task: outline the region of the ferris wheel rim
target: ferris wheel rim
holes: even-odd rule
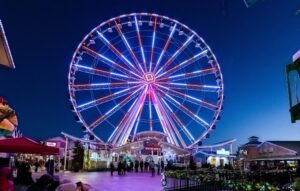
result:
[[[92,34],[96,31],[97,31],[103,26],[118,19],[127,17],[138,16],[152,16],[158,18],[166,19],[186,28],[188,30],[199,39],[201,40],[201,43],[203,43],[211,55],[219,72],[220,81],[221,81],[220,85],[220,90],[218,94],[220,98],[220,101],[214,118],[215,118],[209,127],[203,132],[201,136],[196,139],[192,144],[185,146],[188,148],[190,148],[197,144],[199,141],[203,140],[206,135],[211,131],[217,120],[220,115],[222,104],[223,106],[224,93],[224,89],[223,78],[220,67],[219,62],[218,62],[216,57],[206,42],[193,30],[184,24],[176,20],[169,17],[164,16],[152,13],[132,13],[124,15],[114,17],[103,22],[99,25],[92,29],[83,39],[79,44],[76,49],[72,57],[72,58],[69,70],[68,81],[69,94],[72,95],[74,92],[70,89],[72,89],[70,81],[71,76],[72,72],[72,67],[75,63],[77,53],[78,54],[79,50],[83,45],[83,44],[90,36]],[[74,107],[76,113],[79,118],[80,122],[86,127],[87,131],[91,134],[99,141],[104,142],[101,138],[99,138],[89,126],[85,122],[82,116],[81,115],[80,111],[78,111],[76,107]],[[72,105],[77,107],[77,104],[76,99],[72,96],[70,96],[70,98]]]

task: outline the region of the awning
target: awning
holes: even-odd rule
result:
[[[9,138],[0,140],[0,152],[7,153],[28,153],[32,154],[51,155],[58,155],[59,153],[59,148],[46,146],[39,143],[26,137],[22,137],[18,138]]]

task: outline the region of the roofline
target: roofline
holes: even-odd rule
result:
[[[272,145],[277,146],[284,149],[288,150],[296,154],[299,153],[297,151],[287,148],[277,144],[267,141],[263,142],[260,144],[256,146],[259,147],[265,143],[268,143]]]
[[[85,140],[81,138],[76,137],[72,135],[68,134],[64,132],[61,132],[61,134],[65,137],[70,138],[72,140],[78,141],[86,143],[90,143],[99,145],[103,145],[107,146],[107,144],[104,144],[100,142],[93,141]]]
[[[2,24],[1,19],[0,20],[0,38],[3,37],[4,47],[4,49],[6,53],[8,60],[9,60],[10,68],[13,68],[14,70],[15,66],[12,55],[11,54],[11,53],[7,39],[5,33],[4,28]]]
[[[228,144],[231,144],[235,142],[237,140],[235,139],[231,139],[223,142],[215,143],[216,144],[202,146],[194,147],[196,149],[208,148],[212,148],[224,146]]]

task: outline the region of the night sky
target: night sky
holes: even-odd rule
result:
[[[75,122],[74,115],[70,110],[70,103],[67,97],[67,81],[68,69],[74,50],[85,35],[93,28],[105,20],[122,14],[134,12],[150,12],[168,16],[185,24],[196,31],[210,45],[218,59],[224,76],[225,92],[224,109],[216,129],[206,143],[211,143],[233,138],[238,138],[237,144],[244,143],[249,136],[254,135],[258,136],[263,140],[299,140],[300,134],[300,124],[291,124],[290,120],[287,87],[285,75],[285,65],[291,61],[291,57],[300,47],[300,16],[295,16],[294,12],[300,5],[300,0],[294,0],[283,1],[269,0],[261,1],[247,9],[242,0],[228,0],[176,1],[172,0],[162,1],[117,1],[113,0],[105,1],[21,1],[7,0],[0,2],[0,14],[16,66],[16,70],[0,67],[0,95],[5,96],[18,115],[20,129],[24,135],[39,139],[43,139],[58,136],[62,130],[81,137],[81,125]]]

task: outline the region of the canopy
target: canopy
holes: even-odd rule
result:
[[[22,137],[18,138],[9,138],[0,140],[0,152],[9,153],[28,153],[32,154],[51,155],[55,155],[59,154],[59,148],[46,146],[39,143],[26,137]]]

